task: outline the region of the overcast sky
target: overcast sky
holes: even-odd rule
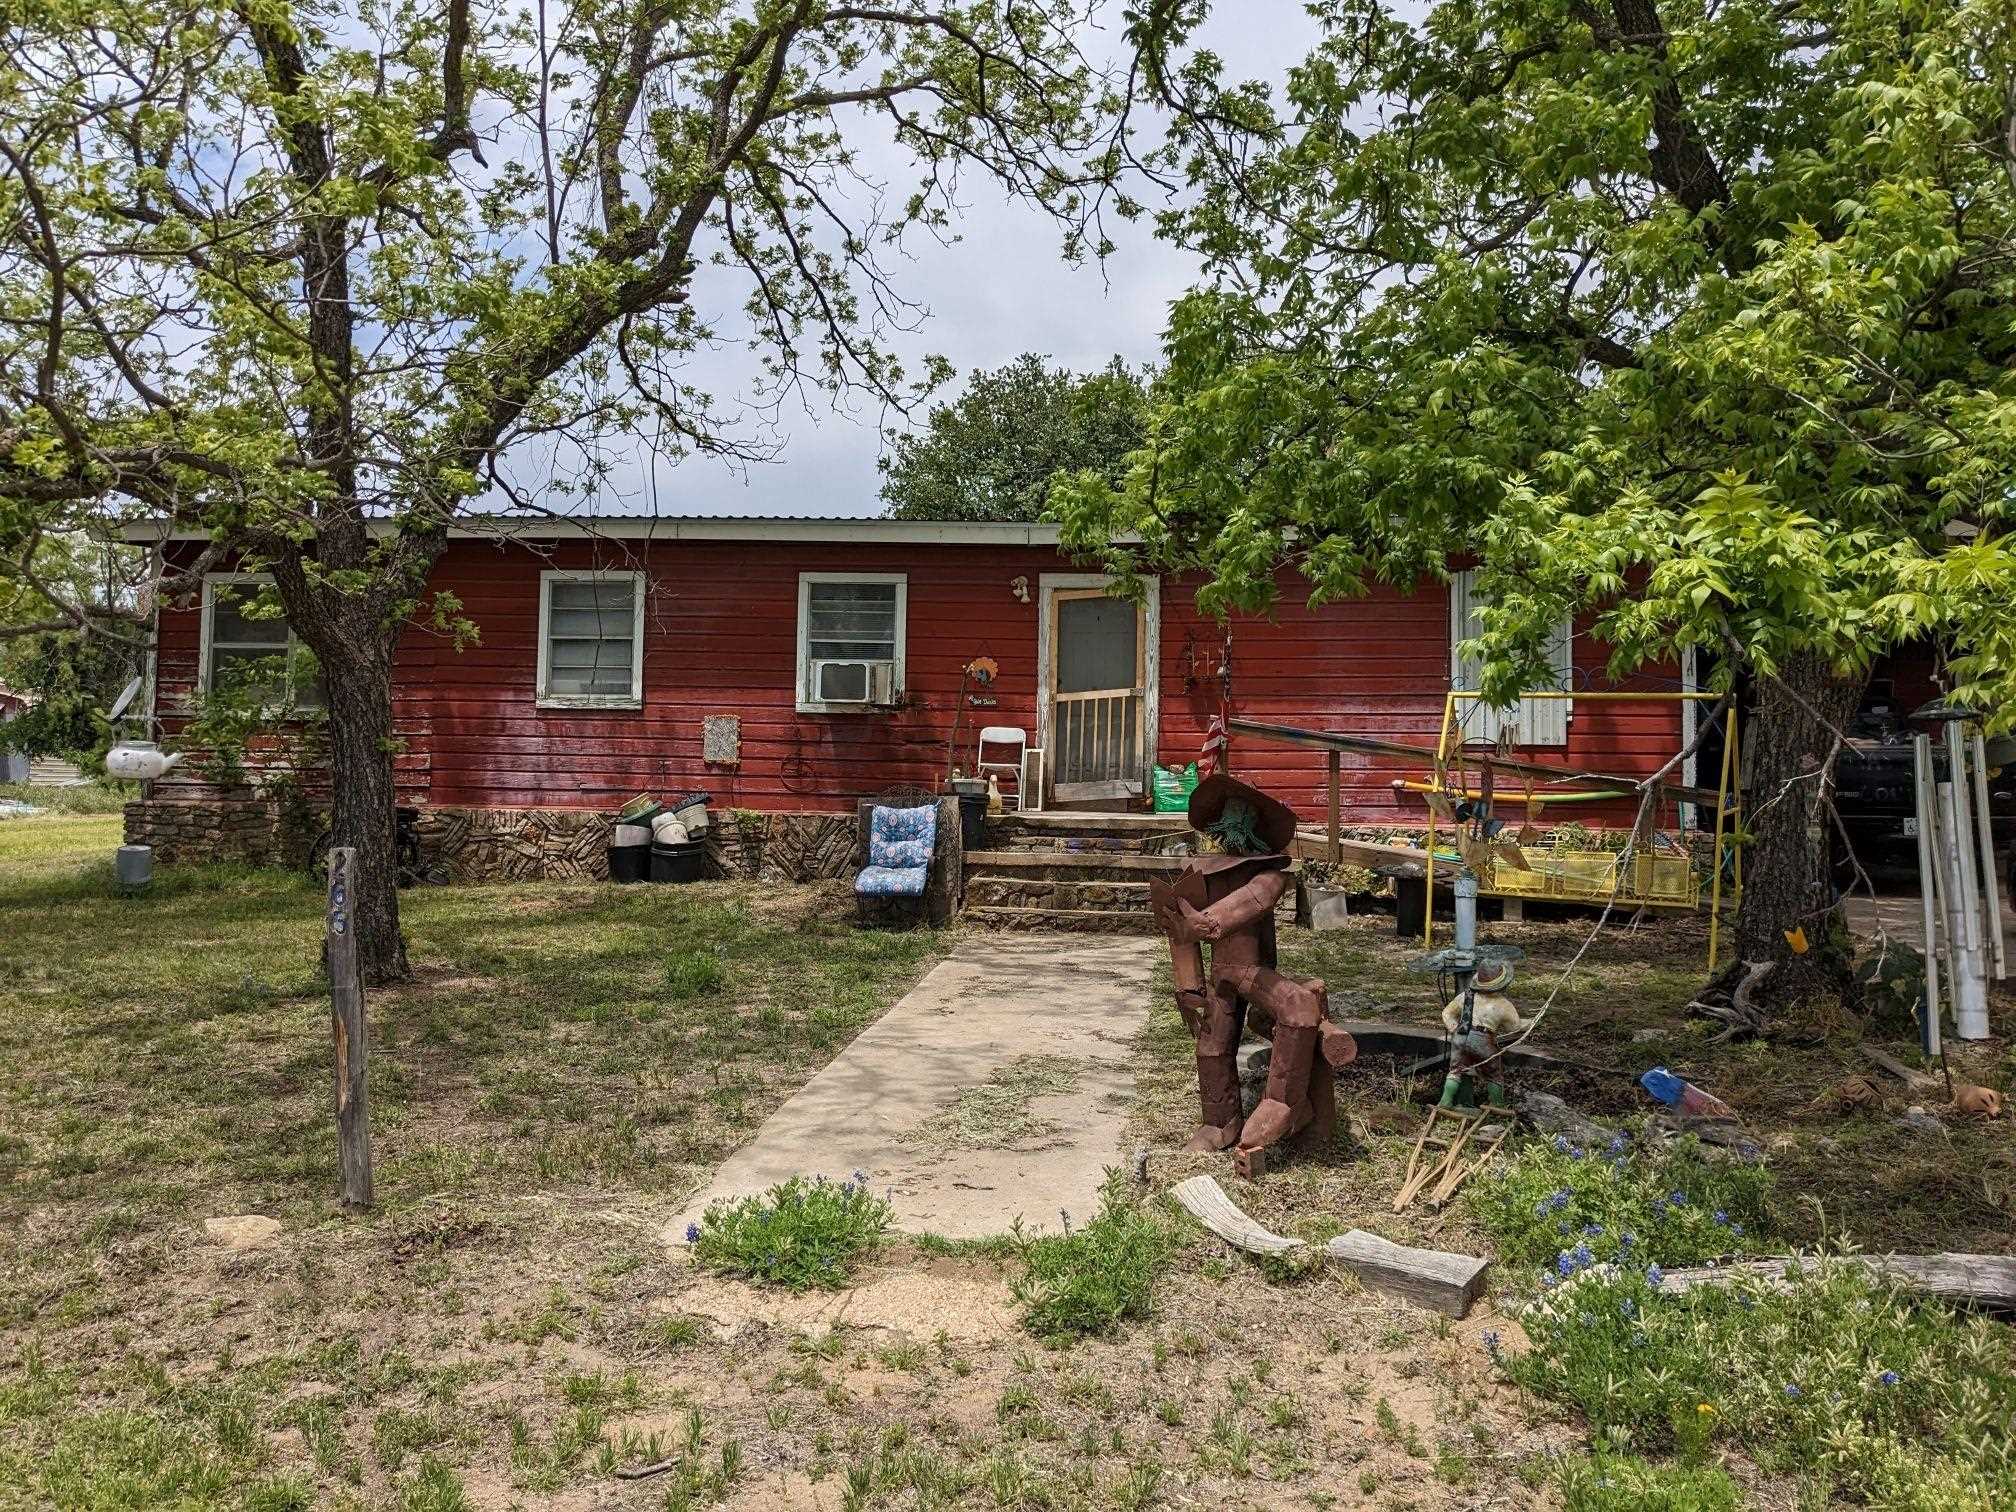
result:
[[[892,343],[913,372],[929,352],[948,357],[961,376],[933,397],[953,397],[972,369],[996,367],[1029,350],[1081,370],[1103,366],[1116,353],[1134,365],[1155,357],[1168,303],[1191,282],[1193,260],[1155,238],[1148,224],[1115,221],[1109,228],[1119,248],[1104,264],[1072,267],[1061,258],[1059,230],[1039,210],[1009,201],[989,183],[968,179],[956,243],[944,246],[921,234],[906,242],[904,261],[891,260],[896,285],[930,312],[917,331]],[[786,514],[860,517],[883,513],[877,464],[884,416],[863,401],[850,413],[836,413],[822,403],[812,414],[796,403],[779,416],[776,459],[737,470],[710,458],[690,458],[651,470],[642,456],[598,506],[602,511],[684,515]],[[1239,76],[1278,79],[1304,54],[1317,31],[1298,0],[1222,0],[1201,38]],[[752,389],[758,357],[736,344],[696,359],[692,381],[724,402]],[[704,270],[696,282],[696,304],[720,315],[724,332],[747,328],[739,309],[743,289]],[[904,180],[902,155],[885,138],[863,141],[863,157],[871,171],[899,188]],[[1116,56],[1122,41],[1110,31],[1103,50]]]

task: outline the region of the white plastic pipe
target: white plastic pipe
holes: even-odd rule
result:
[[[1984,966],[1997,981],[2007,977],[2006,948],[2003,935],[1999,890],[1995,864],[1992,813],[1987,782],[1987,766],[1984,737],[1977,731],[1971,737],[1972,771],[1971,793],[1975,811],[1975,827],[1979,848],[1981,912],[1988,945]]]
[[[1932,757],[1929,737],[1920,733],[1914,739],[1914,800],[1917,818],[1917,843],[1922,912],[1925,979],[1924,1019],[1921,1028],[1921,1044],[1927,1056],[1938,1056],[1941,1047],[1940,998],[1939,982],[1940,936],[1938,925],[1938,897],[1937,870],[1932,847],[1935,838]]]
[[[1958,783],[1948,781],[1939,783],[1938,790],[1943,833],[1938,847],[1949,925],[1952,996],[1956,1038],[1974,1041],[1988,1037],[1985,981],[1982,969],[1978,914],[1970,907],[1972,892],[1968,880],[1971,840],[1959,823],[1965,810],[1956,800]]]

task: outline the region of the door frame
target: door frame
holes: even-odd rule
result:
[[[1039,578],[1037,668],[1037,720],[1036,743],[1044,752],[1043,784],[1046,799],[1055,785],[1051,745],[1053,718],[1053,626],[1055,622],[1055,595],[1060,591],[1109,588],[1118,580],[1110,573],[1040,573]],[[1152,792],[1152,766],[1159,756],[1160,676],[1160,578],[1146,575],[1146,597],[1138,607],[1144,682],[1142,723],[1142,771],[1138,774],[1144,796]]]

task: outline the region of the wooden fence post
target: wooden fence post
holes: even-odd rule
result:
[[[373,1201],[367,1092],[368,1047],[363,995],[358,973],[353,917],[355,849],[339,846],[330,851],[328,873],[326,959],[331,982],[334,1068],[342,1196],[345,1207],[365,1207]]]

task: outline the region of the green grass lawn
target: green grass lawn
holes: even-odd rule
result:
[[[572,884],[416,889],[402,898],[416,981],[368,996],[376,1210],[364,1219],[338,1216],[327,994],[318,969],[323,899],[307,877],[227,866],[165,869],[143,894],[124,896],[111,876],[119,817],[59,815],[0,821],[0,1499],[82,1506],[233,1503],[268,1452],[262,1425],[311,1382],[333,1371],[366,1399],[395,1387],[356,1383],[374,1367],[337,1335],[337,1365],[283,1349],[299,1296],[246,1336],[261,1369],[205,1368],[202,1391],[190,1396],[182,1365],[213,1353],[232,1286],[181,1264],[206,1217],[257,1212],[317,1238],[299,1254],[306,1291],[335,1272],[438,1250],[477,1235],[537,1247],[585,1205],[658,1221],[787,1094],[899,995],[944,947],[934,932],[856,931],[845,890],[771,889],[753,883],[621,888]],[[424,1350],[401,1337],[399,1374]]]
[[[1207,1170],[1260,1222],[1314,1240],[1356,1225],[1402,1241],[1498,1255],[1497,1303],[1527,1300],[1560,1221],[1549,1193],[1573,1185],[1590,1216],[1707,1254],[1722,1233],[1713,1216],[1648,1223],[1652,1203],[1682,1179],[1761,1248],[1849,1231],[1873,1247],[2007,1249],[2008,1126],[1959,1123],[1936,1145],[1882,1113],[1825,1114],[1818,1094],[1853,1069],[1862,1020],[1798,1019],[1774,1043],[1713,1045],[1682,1009],[1700,973],[1697,922],[1611,932],[1564,983],[1539,1043],[1573,1063],[1529,1081],[1635,1130],[1645,1110],[1634,1073],[1660,1060],[1737,1101],[1777,1180],[1770,1197],[1652,1160],[1612,1179],[1530,1140],[1500,1167],[1504,1186],[1440,1212],[1389,1210],[1425,1087],[1392,1057],[1365,1056],[1339,1083],[1347,1127],[1334,1149],[1292,1153],[1260,1184],[1237,1182],[1224,1158],[1178,1154],[1195,1116],[1189,1047],[1161,979],[1146,991],[1131,1139],[1151,1151],[1149,1188],[1118,1178],[1116,1212],[1040,1248],[894,1241],[844,1261],[861,1294],[897,1287],[900,1322],[867,1328],[695,1270],[666,1247],[666,1225],[714,1166],[950,945],[946,933],[856,931],[845,887],[532,885],[411,890],[402,897],[416,979],[369,995],[376,1208],[338,1210],[327,997],[317,969],[323,901],[306,877],[234,867],[168,868],[138,897],[113,885],[116,814],[0,820],[0,1508],[344,1508],[444,1512],[473,1507],[1101,1508],[1559,1505],[1576,1512],[1827,1504],[1840,1489],[1880,1506],[1957,1507],[2011,1481],[2001,1424],[2016,1390],[2006,1332],[1872,1296],[1860,1335],[1835,1328],[1844,1281],[1735,1315],[1663,1303],[1634,1272],[1601,1297],[1601,1336],[1574,1305],[1531,1333],[1485,1310],[1458,1325],[1369,1291],[1333,1265],[1258,1265],[1204,1238],[1153,1194]],[[1384,918],[1329,934],[1283,933],[1284,964],[1319,974],[1369,1014],[1425,1024],[1437,1007]],[[1516,997],[1531,1010],[1581,945],[1585,921],[1486,927],[1529,949]],[[805,1275],[806,1212],[744,1226],[740,1271]],[[280,1220],[278,1239],[241,1251],[210,1240],[202,1220],[247,1213]],[[1700,1404],[1635,1343],[1639,1320],[1668,1350],[1692,1349]],[[2007,1086],[1998,1040],[1968,1073]],[[616,1468],[667,1459],[664,1477],[628,1482]]]

